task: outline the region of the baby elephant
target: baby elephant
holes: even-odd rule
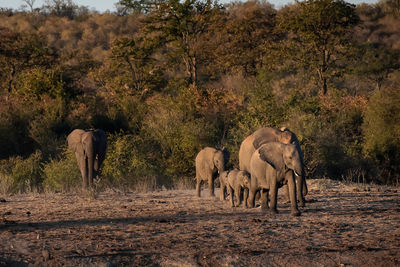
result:
[[[233,194],[235,194],[236,202],[237,200],[237,204],[236,207],[240,205],[242,200],[240,196],[241,196],[241,192],[243,188],[244,192],[243,197],[243,206],[247,208],[247,201],[250,185],[250,174],[246,171],[236,169],[229,172],[227,181],[227,185],[230,195],[230,199],[232,207],[235,207],[234,203]]]

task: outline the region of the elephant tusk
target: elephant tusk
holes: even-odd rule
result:
[[[294,172],[297,177],[299,177],[300,176],[295,170]]]

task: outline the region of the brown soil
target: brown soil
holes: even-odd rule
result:
[[[206,190],[202,191],[203,197],[198,200],[194,190],[178,190],[143,193],[123,193],[111,192],[101,193],[94,199],[90,200],[77,194],[55,194],[3,196],[0,202],[0,265],[23,266],[29,265],[52,266],[241,266],[400,266],[400,190],[394,187],[346,185],[328,180],[309,180],[308,202],[300,217],[291,217],[289,205],[279,199],[279,214],[264,213],[259,209],[230,208],[228,201],[221,202],[217,197],[209,197]]]

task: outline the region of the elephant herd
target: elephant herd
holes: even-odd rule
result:
[[[298,139],[295,134],[286,128],[278,129],[266,127],[256,131],[245,139],[240,146],[239,155],[239,169],[229,170],[225,170],[225,166],[228,160],[228,151],[225,149],[220,150],[208,147],[205,148],[199,152],[196,158],[196,194],[200,198],[200,188],[203,181],[208,181],[210,195],[214,197],[214,181],[218,176],[221,185],[220,192],[220,199],[224,201],[226,191],[229,192],[231,206],[239,206],[243,201],[244,207],[255,207],[255,200],[258,193],[261,194],[261,207],[264,211],[268,206],[272,212],[277,213],[277,198],[278,188],[286,186],[287,195],[291,203],[291,215],[296,216],[300,216],[297,201],[302,208],[305,204],[304,197],[308,191],[305,179],[303,156]],[[234,198],[237,203],[234,203]]]
[[[288,198],[291,203],[291,215],[296,216],[300,215],[297,202],[303,207],[305,203],[304,197],[307,193],[307,187],[305,179],[303,157],[298,140],[295,134],[286,128],[279,129],[264,127],[245,138],[240,147],[239,154],[239,169],[225,170],[225,166],[229,160],[229,153],[226,148],[218,149],[207,147],[201,150],[196,157],[195,161],[196,173],[196,195],[200,198],[202,182],[207,181],[209,187],[210,195],[214,197],[214,180],[219,176],[220,186],[220,199],[225,200],[225,193],[229,192],[231,206],[239,206],[242,202],[245,207],[255,207],[255,200],[260,194],[261,208],[266,210],[268,206],[273,213],[277,213],[277,198],[278,188],[285,186]],[[87,130],[75,129],[67,137],[68,147],[74,151],[83,180],[83,189],[93,187],[93,178],[97,173],[105,157],[107,142],[106,134],[101,129],[93,129]]]

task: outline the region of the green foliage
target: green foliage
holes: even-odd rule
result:
[[[39,99],[43,95],[47,95],[53,98],[58,98],[56,97],[65,98],[67,95],[67,91],[65,82],[63,81],[63,77],[62,72],[51,69],[33,68],[26,71],[22,72],[15,86],[18,93],[22,95],[28,99]]]
[[[376,91],[370,100],[364,115],[363,131],[364,135],[364,139],[363,149],[367,156],[371,157],[375,161],[376,161],[384,172],[379,179],[383,182],[395,182],[396,177],[398,180],[400,155],[400,91],[395,87],[386,87],[379,91]]]
[[[59,159],[52,159],[48,162],[44,164],[43,169],[43,187],[45,191],[56,192],[68,192],[75,191],[82,186],[82,180],[80,171],[77,162],[75,154],[71,150],[64,148],[62,155]]]
[[[144,140],[140,136],[120,133],[108,137],[107,155],[102,167],[102,184],[106,186],[110,186],[135,189],[136,187],[147,183],[159,174],[156,167],[157,160],[156,158],[158,155],[151,150],[151,146]]]
[[[194,159],[196,155],[201,148],[207,145],[212,146],[218,144],[216,138],[216,130],[215,125],[201,117],[196,108],[196,92],[188,90],[189,92],[173,97],[160,96],[157,98],[152,99],[151,108],[145,119],[144,132],[150,136],[159,146],[161,150],[158,152],[161,158],[162,166],[166,175],[174,177],[193,175],[194,167]]]
[[[0,164],[0,174],[2,189],[7,192],[21,193],[28,192],[36,192],[41,191],[42,175],[42,155],[40,151],[36,151],[35,153],[31,154],[28,158],[24,159],[21,157],[12,157],[7,160],[2,160]]]

